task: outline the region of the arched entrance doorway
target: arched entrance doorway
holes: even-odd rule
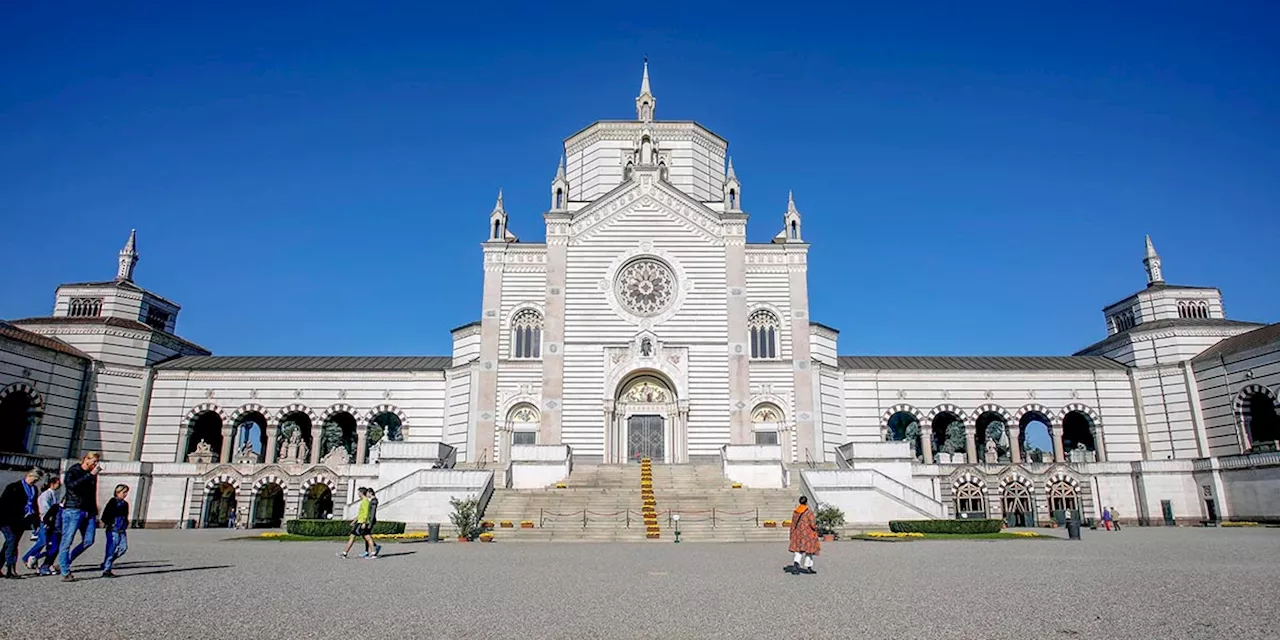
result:
[[[202,526],[206,528],[226,528],[232,524],[231,519],[236,510],[237,504],[235,486],[228,482],[218,482],[207,489],[205,497],[205,512]]]
[[[300,511],[300,519],[326,519],[333,511],[333,496],[331,488],[324,483],[318,482],[309,487],[304,494]]]
[[[273,482],[269,482],[261,486],[254,497],[254,505],[252,515],[252,528],[278,528],[282,526],[284,517],[285,504],[283,487]]]
[[[1006,526],[1011,527],[1036,527],[1034,503],[1029,482],[1020,479],[1009,479],[1002,483],[1001,494],[1001,500]]]
[[[687,450],[685,436],[687,409],[677,398],[672,385],[660,374],[643,371],[623,381],[609,411],[606,444],[606,462],[621,463],[637,463],[646,457],[657,463],[672,463],[687,461]]]
[[[986,498],[984,492],[984,483],[974,478],[967,478],[958,482],[953,486],[954,496],[954,505],[956,517],[962,519],[985,519],[987,515]]]
[[[1069,512],[1078,523],[1081,518],[1078,482],[1071,478],[1063,476],[1058,476],[1051,480],[1048,486],[1048,494],[1051,516],[1059,525],[1065,524],[1066,516]]]
[[[25,389],[15,388],[16,385],[5,390],[3,397],[0,401],[0,452],[13,453],[29,453],[34,443],[32,442],[36,424],[39,416],[40,401]]]
[[[499,460],[505,462],[510,461],[511,451],[511,446],[537,444],[537,438],[540,425],[540,411],[530,403],[523,402],[512,407],[508,412],[503,425],[503,432]]]

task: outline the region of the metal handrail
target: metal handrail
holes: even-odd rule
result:
[[[810,450],[806,447],[804,451],[805,455],[805,462],[808,467],[812,470],[816,469],[817,464],[811,454]]]

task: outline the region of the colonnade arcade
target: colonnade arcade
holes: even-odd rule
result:
[[[1002,519],[1009,527],[1032,527],[1052,521],[1061,523],[1068,513],[1078,520],[1084,512],[1092,512],[1092,503],[1086,483],[1064,468],[1056,468],[1041,474],[1028,475],[1016,470],[1009,470],[1002,474],[991,476],[976,469],[962,470],[951,475],[943,484],[944,502],[949,503],[953,517],[967,519]]]
[[[284,520],[293,518],[324,519],[335,513],[335,504],[345,504],[345,488],[335,481],[336,474],[325,468],[311,469],[304,475],[292,476],[277,468],[268,467],[251,476],[242,476],[232,468],[222,467],[202,476],[203,483],[192,485],[191,514],[201,528],[277,528],[283,525]]]
[[[987,404],[967,411],[953,404],[939,405],[926,412],[906,404],[894,405],[882,415],[882,435],[886,441],[909,441],[916,459],[926,464],[945,463],[983,463],[1080,462],[1107,461],[1101,418],[1095,410],[1085,404],[1073,403],[1054,411],[1043,405],[1029,404],[1012,413],[997,404]],[[1028,436],[1050,445],[1050,450],[1042,450],[1038,443],[1028,441]]]
[[[319,463],[322,458],[331,462],[364,464],[371,447],[383,439],[395,441],[403,440],[407,422],[405,414],[394,405],[381,405],[364,411],[339,402],[318,415],[306,405],[294,404],[272,411],[258,404],[244,404],[229,415],[215,403],[204,403],[190,410],[184,419],[177,461],[215,463]]]

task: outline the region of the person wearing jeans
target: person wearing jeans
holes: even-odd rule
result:
[[[71,566],[75,559],[93,545],[98,514],[97,497],[97,477],[100,470],[100,454],[91,451],[82,459],[81,463],[70,468],[66,471],[64,482],[66,493],[64,500],[63,519],[59,556],[59,568],[65,583],[76,580],[71,572]],[[81,535],[81,543],[73,548],[74,536],[78,531]]]
[[[37,498],[37,509],[40,523],[36,542],[21,559],[29,569],[35,570],[43,557],[45,569],[50,567],[58,554],[60,537],[59,514],[61,508],[58,497],[58,491],[62,480],[55,475],[46,482],[44,489]],[[41,575],[47,571],[41,569]]]
[[[0,533],[3,537],[3,566],[5,578],[19,578],[15,568],[17,562],[19,542],[30,524],[38,521],[36,501],[38,493],[36,489],[41,473],[38,469],[32,469],[21,479],[5,487],[0,495]]]
[[[129,505],[126,499],[129,492],[129,486],[120,483],[115,489],[113,497],[103,509],[101,519],[106,535],[106,546],[104,560],[102,565],[103,577],[108,578],[116,577],[112,570],[114,562],[124,555],[128,548],[127,535],[129,512]]]

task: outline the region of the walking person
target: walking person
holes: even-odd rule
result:
[[[106,535],[106,544],[102,569],[102,576],[107,579],[116,577],[112,570],[114,562],[126,553],[128,548],[127,537],[127,530],[129,526],[129,505],[127,499],[130,489],[126,484],[118,484],[115,488],[113,496],[102,510],[101,519]]]
[[[808,505],[808,500],[806,496],[800,496],[799,503],[792,515],[789,550],[794,554],[793,563],[785,569],[788,573],[797,574],[815,574],[813,557],[820,553],[820,544],[815,515],[812,509]]]
[[[18,544],[28,527],[39,522],[37,515],[37,493],[36,486],[41,476],[40,470],[32,469],[21,479],[6,486],[0,496],[0,533],[3,537],[3,556],[4,578],[16,579],[20,577],[15,568],[18,557]]]
[[[378,498],[374,489],[370,487],[366,489],[370,505],[367,537],[366,535],[367,545],[372,545],[373,553],[366,553],[366,557],[376,559],[380,553],[382,547],[373,540],[373,529],[377,521]]]
[[[363,557],[368,557],[373,550],[372,539],[370,535],[371,531],[370,518],[371,503],[368,489],[361,486],[358,490],[359,500],[356,518],[353,522],[346,549],[337,555],[342,558],[346,559],[357,538],[364,538],[366,545],[366,551]]]
[[[1114,527],[1114,531],[1118,532],[1120,531],[1120,527],[1118,511],[1113,505],[1110,510],[1112,526]]]
[[[99,511],[97,503],[97,478],[100,471],[100,453],[91,451],[85,455],[80,464],[70,467],[64,475],[64,485],[66,491],[62,513],[63,520],[59,552],[59,568],[64,582],[71,582],[75,580],[70,568],[75,559],[93,545],[96,529],[96,524]],[[74,537],[77,532],[81,535],[81,542],[73,548]]]
[[[1110,509],[1105,506],[1102,513],[1102,519],[1105,531],[1111,531],[1112,519],[1113,515]]]
[[[36,542],[22,558],[23,563],[31,570],[39,570],[40,575],[46,575],[56,558],[59,546],[60,534],[60,506],[58,491],[62,482],[56,475],[49,478],[37,498],[37,510],[39,518],[38,535]]]

